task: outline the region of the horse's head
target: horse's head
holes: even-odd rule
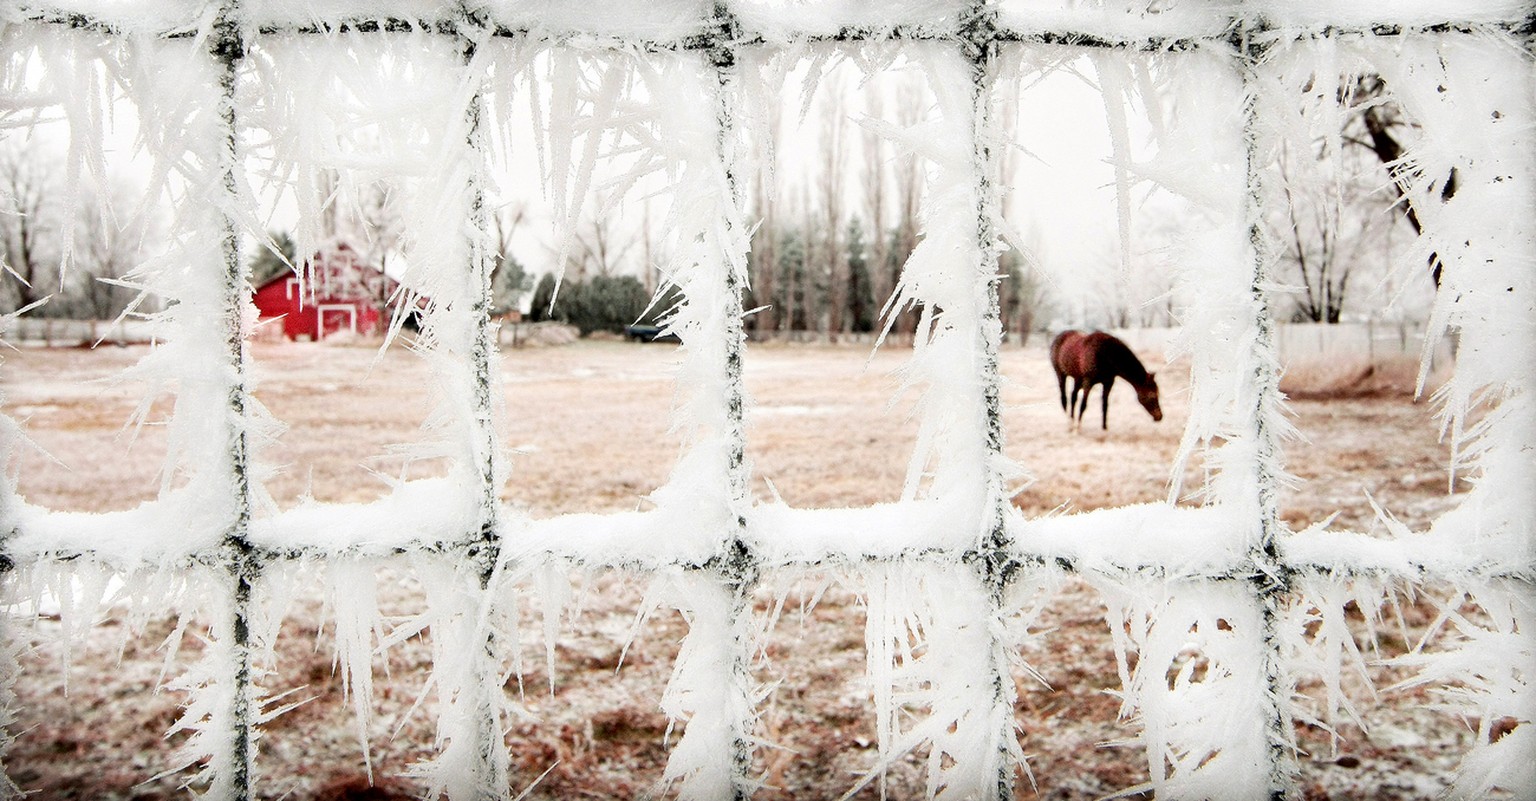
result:
[[[1144,383],[1136,387],[1137,400],[1147,411],[1155,421],[1160,421],[1163,416],[1160,406],[1158,386],[1155,380],[1155,374],[1149,372]]]

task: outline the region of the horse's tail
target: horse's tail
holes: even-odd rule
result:
[[[1066,386],[1067,371],[1063,363],[1062,351],[1068,336],[1077,332],[1066,330],[1055,336],[1050,345],[1049,351],[1051,363],[1058,381],[1059,396],[1061,406],[1070,416],[1071,412],[1068,406]]]
[[[1059,375],[1062,372],[1061,351],[1068,336],[1079,333],[1071,329],[1063,331],[1055,336],[1052,340],[1049,349],[1049,353],[1053,366],[1057,371]]]

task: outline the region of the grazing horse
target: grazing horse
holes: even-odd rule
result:
[[[1148,372],[1128,347],[1114,336],[1098,331],[1086,334],[1075,330],[1068,330],[1058,335],[1051,343],[1050,352],[1052,364],[1057,376],[1062,407],[1069,415],[1070,424],[1080,431],[1082,418],[1087,408],[1089,391],[1096,384],[1102,385],[1102,410],[1101,425],[1106,431],[1110,389],[1117,376],[1125,379],[1135,388],[1138,400],[1156,422],[1162,419],[1157,385],[1153,373]],[[1069,375],[1073,381],[1070,403],[1066,389],[1066,379]],[[1077,402],[1080,387],[1082,391],[1081,405]]]

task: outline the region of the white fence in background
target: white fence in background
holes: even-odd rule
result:
[[[1282,365],[1319,358],[1353,360],[1365,362],[1403,357],[1416,360],[1425,355],[1424,342],[1427,323],[1420,322],[1375,322],[1334,324],[1312,323],[1280,323],[1274,327],[1274,348]],[[1135,329],[1117,329],[1110,331],[1140,353],[1177,352],[1183,335],[1179,328],[1139,328]],[[1444,333],[1429,352],[1432,370],[1442,364],[1449,364],[1454,357],[1454,337]]]
[[[18,317],[9,317],[0,322],[0,339],[15,345],[38,344],[50,347],[94,346],[98,344],[147,344],[158,338],[163,327],[154,321],[136,320],[84,320]]]
[[[1334,325],[1320,324],[1290,324],[1277,326],[1276,347],[1282,362],[1306,359],[1310,357],[1349,358],[1371,361],[1384,358],[1405,357],[1417,360],[1425,355],[1425,324],[1365,322]],[[1449,362],[1454,356],[1454,339],[1446,334],[1427,352],[1432,360],[1431,369]]]
[[[1457,792],[1475,798],[1496,785],[1530,798],[1536,739],[1529,669],[1533,659],[1533,321],[1530,9],[1517,2],[1407,3],[833,3],[807,6],[736,0],[612,4],[383,2],[59,3],[0,9],[6,70],[23,71],[39,41],[100,61],[132,98],[156,156],[188,186],[176,214],[177,249],[143,280],[168,301],[156,367],[182,377],[171,427],[175,480],[156,503],[98,517],[40,509],[0,492],[5,570],[15,576],[65,563],[143,577],[168,569],[182,580],[155,601],[201,611],[213,621],[203,660],[179,680],[192,697],[181,725],[192,732],[176,764],[197,765],[213,798],[249,799],[261,770],[255,746],[271,700],[258,680],[267,630],[258,614],[269,577],[288,560],[319,560],[330,569],[339,651],[355,692],[366,693],[375,610],[357,608],[379,559],[427,563],[441,753],[429,771],[431,790],[457,799],[504,798],[536,776],[511,776],[503,735],[514,582],[548,566],[609,566],[666,576],[690,625],[662,708],[688,723],[666,770],[673,791],[688,799],[750,798],[757,715],[751,593],[814,565],[835,565],[863,579],[881,759],[927,748],[930,796],[946,799],[1011,799],[1030,733],[1015,730],[1013,678],[1032,590],[1074,571],[1103,590],[1115,639],[1138,656],[1123,688],[1158,798],[1297,799],[1293,690],[1313,672],[1337,689],[1340,660],[1352,654],[1344,605],[1389,584],[1452,581],[1487,615],[1455,621],[1461,646],[1424,669],[1434,684],[1451,687],[1483,728],[1458,777]],[[1192,413],[1179,460],[1206,458],[1205,507],[1163,504],[1031,520],[1009,506],[998,389],[997,188],[991,178],[999,131],[989,108],[999,74],[1033,55],[1081,55],[1156,65],[1149,73],[1180,98],[1153,171],[1183,193],[1204,230],[1190,241],[1196,302],[1177,348],[1190,356]],[[910,373],[923,392],[912,484],[901,502],[854,510],[799,510],[751,497],[743,423],[741,302],[750,225],[741,199],[752,58],[805,43],[831,47],[898,47],[920,59],[938,101],[926,129],[903,141],[929,157],[926,241],[906,266],[897,302],[943,309],[916,337]],[[1458,375],[1443,395],[1456,433],[1478,398],[1499,397],[1500,407],[1469,430],[1475,490],[1429,530],[1383,540],[1343,531],[1289,532],[1277,513],[1287,423],[1277,388],[1277,333],[1269,308],[1262,183],[1279,127],[1269,117],[1279,64],[1305,49],[1362,51],[1393,78],[1424,133],[1411,192],[1437,197],[1429,183],[1457,168],[1459,191],[1421,216],[1447,271],[1430,331],[1459,331]],[[508,64],[533,64],[531,52],[648,81],[649,118],[579,74],[559,88],[580,96],[544,124],[635,135],[671,178],[678,205],[669,271],[687,297],[675,323],[684,343],[679,374],[686,451],[649,512],[529,520],[496,499],[509,478],[500,450],[488,291],[492,239],[483,200],[489,131],[499,121]],[[421,115],[403,172],[415,177],[409,262],[425,298],[422,342],[442,393],[434,431],[455,464],[447,480],[405,485],[377,504],[270,511],[259,504],[264,428],[246,384],[249,291],[237,236],[255,221],[240,153],[248,114],[306,125],[305,93],[275,78],[274,62],[331,52],[364,54],[376,39],[394,50],[368,63],[379,72],[409,62],[413,81],[364,104],[419,91],[418,105],[391,104],[373,123]],[[311,187],[321,166],[300,157],[275,178]],[[12,73],[4,82],[14,107],[49,95]],[[73,111],[91,108],[88,85],[53,95]],[[556,176],[582,156],[551,149]],[[1496,739],[1487,726],[1505,718],[1520,725]],[[15,674],[15,648],[5,647],[3,673]],[[1332,692],[1323,719],[1345,714]]]

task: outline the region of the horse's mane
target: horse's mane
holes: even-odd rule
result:
[[[1101,346],[1101,351],[1114,352],[1115,360],[1125,370],[1121,376],[1127,381],[1138,386],[1145,383],[1147,379],[1147,369],[1125,343],[1112,335],[1106,335],[1107,339]]]

